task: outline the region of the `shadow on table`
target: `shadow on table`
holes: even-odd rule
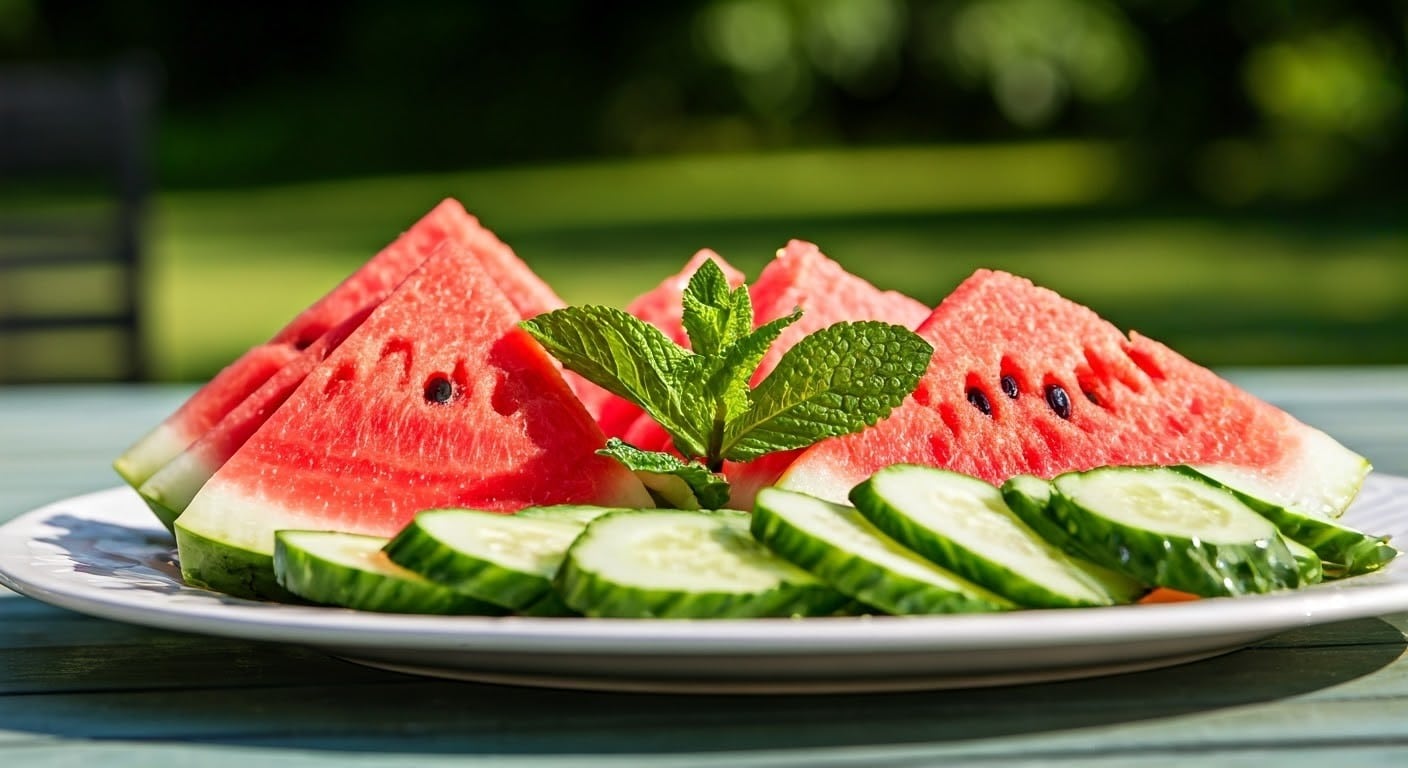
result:
[[[8,731],[97,740],[219,744],[380,753],[508,755],[663,755],[759,749],[920,745],[1046,733],[1158,719],[1281,700],[1345,684],[1392,664],[1406,649],[1403,633],[1381,620],[1369,619],[1302,630],[1259,646],[1201,662],[1166,669],[1077,681],[993,688],[876,695],[684,696],[563,691],[438,681],[367,669],[299,648],[194,636],[99,622],[25,600],[0,600],[0,652],[9,647],[17,626],[60,625],[74,645],[46,649],[25,668],[0,666],[0,723]],[[114,642],[113,632],[131,635],[131,642]],[[85,647],[83,631],[102,641]]]

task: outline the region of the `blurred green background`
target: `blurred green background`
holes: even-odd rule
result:
[[[1192,0],[703,0],[662,4],[552,0],[528,3],[293,3],[250,10],[238,4],[0,0],[0,65],[64,62],[93,65],[136,56],[160,73],[161,95],[150,147],[156,190],[146,222],[143,315],[156,379],[198,380],[272,332],[443,198],[457,196],[570,301],[622,303],[678,268],[698,247],[711,247],[752,275],[789,237],[809,238],[855,273],[933,304],[978,266],[1022,273],[1213,366],[1408,362],[1408,2],[1219,2]],[[0,195],[0,206],[36,213],[81,204],[52,189]],[[74,346],[47,345],[48,355],[70,357]]]

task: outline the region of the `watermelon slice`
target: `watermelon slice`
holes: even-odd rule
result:
[[[330,354],[197,493],[175,525],[183,575],[190,583],[244,596],[282,596],[271,569],[275,530],[289,528],[336,530],[390,537],[420,509],[458,505],[506,512],[533,505],[580,503],[633,507],[650,505],[649,495],[631,473],[612,460],[595,454],[605,438],[545,353],[517,324],[520,317],[481,262],[450,243],[435,253]]]
[[[911,397],[885,420],[863,433],[827,440],[806,450],[787,470],[780,485],[832,500],[844,501],[850,488],[884,465],[914,463],[952,469],[998,483],[1020,473],[1049,478],[1061,472],[1114,464],[1190,464],[1203,466],[1226,483],[1295,510],[1327,516],[1339,515],[1354,497],[1370,467],[1367,461],[1327,436],[1154,341],[1134,333],[1127,336],[1089,309],[1023,279],[1003,272],[980,270],[958,287],[916,331],[936,347],[931,365]]]
[[[285,365],[298,356],[299,350],[290,343],[255,345],[219,372],[169,416],[121,454],[112,465],[121,478],[134,488],[138,487],[161,467],[177,455]]]
[[[171,531],[175,521],[203,485],[300,385],[307,376],[353,331],[365,320],[375,306],[364,308],[321,337],[278,371],[223,417],[209,430],[139,486],[138,492],[165,526]]]
[[[688,338],[683,326],[681,298],[690,278],[705,260],[712,260],[720,267],[732,288],[744,283],[744,275],[711,249],[700,249],[679,272],[665,279],[654,288],[633,299],[626,307],[626,312],[661,329],[672,340],[685,347],[689,346]],[[574,387],[607,435],[613,437],[624,437],[627,431],[644,414],[640,408],[628,401],[587,382],[587,388]]]
[[[764,357],[752,379],[754,386],[773,370],[784,353],[805,336],[841,321],[880,320],[912,329],[930,315],[930,307],[901,293],[880,289],[844,269],[812,243],[794,239],[776,254],[749,288],[757,326],[788,314],[798,307],[804,311],[800,319],[783,331]],[[746,463],[725,462],[724,473],[731,485],[730,507],[751,510],[757,490],[774,483],[800,451],[774,453]],[[642,414],[619,435],[627,442],[643,450],[672,451],[671,437],[648,416]],[[677,324],[679,300],[674,296]]]
[[[446,239],[461,245],[484,263],[512,304],[526,317],[563,306],[561,300],[503,243],[452,199],[444,200],[386,248],[281,329],[269,343],[250,350],[209,381],[170,416],[116,459],[113,468],[135,489],[195,441],[301,351],[352,314],[382,299]]]

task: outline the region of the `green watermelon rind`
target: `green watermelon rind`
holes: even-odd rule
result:
[[[911,615],[989,612],[1015,609],[1015,605],[1002,597],[945,571],[889,538],[853,509],[782,489],[763,489],[758,496],[750,521],[750,529],[754,537],[780,556],[809,572],[838,591],[864,604],[894,615]],[[912,577],[806,529],[806,511],[799,516],[790,509],[799,499],[802,504],[825,504],[838,515],[846,516],[856,529],[846,535],[864,536],[870,534],[891,556],[913,561],[917,569],[929,572],[925,578]]]
[[[1107,472],[1119,472],[1133,478],[1140,474],[1180,477],[1191,483],[1201,482],[1165,467],[1102,467],[1086,471],[1065,473],[1051,480],[1054,490],[1050,514],[1097,564],[1129,575],[1149,585],[1173,589],[1205,597],[1238,596],[1300,587],[1300,567],[1276,527],[1228,493],[1223,506],[1236,517],[1238,526],[1258,531],[1254,536],[1218,542],[1203,536],[1190,537],[1123,524],[1083,500],[1079,487],[1083,480]]]
[[[446,508],[419,512],[385,547],[391,561],[443,586],[514,611],[526,611],[552,594],[552,579],[567,548],[565,543],[558,555],[545,557],[544,569],[536,569],[525,562],[511,563],[507,557],[496,557],[496,540],[506,536],[521,537],[524,541],[538,543],[553,535],[574,536],[587,526],[564,519],[553,520],[466,509]],[[453,537],[443,527],[446,523],[459,529]]]
[[[1076,608],[1114,605],[1118,600],[1100,582],[1077,562],[1033,531],[1007,508],[997,488],[979,479],[948,470],[916,465],[893,465],[880,470],[853,488],[849,496],[853,505],[883,532],[934,563],[1025,607],[1034,608]],[[922,521],[923,512],[894,503],[886,486],[897,479],[904,483],[909,477],[963,488],[984,504],[990,514],[1007,516],[1030,547],[1033,555],[1066,572],[1072,584],[1084,589],[1066,591],[1055,589],[1012,567],[1023,556],[997,552],[991,556],[966,545]]]
[[[774,555],[752,539],[745,514],[736,512],[661,510],[630,510],[606,515],[590,523],[570,548],[554,580],[554,588],[563,603],[584,616],[599,618],[651,618],[686,619],[787,617],[832,615],[851,600],[801,569]],[[709,539],[721,543],[747,540],[761,552],[750,551],[744,557],[762,554],[795,575],[777,578],[768,586],[753,590],[723,590],[704,587],[687,589],[622,582],[593,563],[598,553],[593,551],[600,543],[609,543],[617,528],[631,526],[633,517],[671,515],[711,518],[721,535],[730,527],[734,536],[722,535]]]
[[[1199,479],[1230,491],[1244,503],[1274,524],[1285,538],[1305,546],[1315,553],[1335,577],[1362,575],[1382,568],[1398,555],[1398,550],[1390,545],[1387,537],[1372,535],[1347,526],[1335,520],[1296,511],[1262,499],[1232,487],[1193,467],[1182,466],[1175,468]]]
[[[273,567],[277,582],[290,592],[314,603],[374,612],[449,615],[502,615],[505,611],[500,607],[454,591],[401,568],[371,561],[351,563],[326,551],[342,545],[354,544],[359,548],[381,549],[388,540],[382,537],[327,531],[283,530],[276,532]]]
[[[189,585],[212,590],[236,597],[284,602],[303,602],[299,598],[279,584],[275,575],[272,551],[262,552],[213,539],[189,527],[183,518],[178,518],[174,527],[179,556],[182,578]]]

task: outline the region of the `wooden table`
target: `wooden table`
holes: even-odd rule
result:
[[[1066,765],[1408,765],[1408,661],[1403,661],[1408,614],[1293,631],[1237,653],[1170,669],[1079,681],[960,691],[848,696],[681,696],[573,692],[439,681],[367,669],[302,648],[159,631],[86,617],[0,590],[0,766],[333,766],[538,765],[905,766],[966,762]],[[0,521],[56,499],[117,484],[107,464],[116,453],[175,406],[188,389],[97,385],[89,388],[0,388]],[[1408,475],[1408,368],[1351,370],[1267,370],[1231,372],[1238,382],[1337,436],[1375,461],[1378,472]]]

